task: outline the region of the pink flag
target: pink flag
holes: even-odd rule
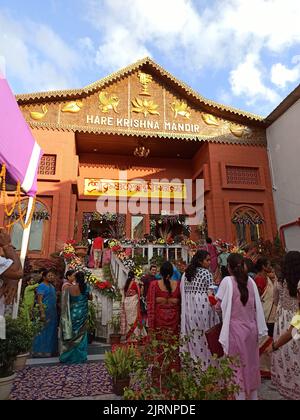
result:
[[[15,182],[20,181],[22,190],[30,196],[34,196],[37,191],[37,176],[39,164],[43,153],[40,147],[35,140],[19,108],[15,98],[4,76],[0,73],[0,164],[5,164],[8,172]]]

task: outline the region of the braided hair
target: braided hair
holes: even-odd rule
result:
[[[135,276],[134,272],[133,271],[129,271],[127,280],[126,281],[124,289],[125,294],[126,294],[129,288],[130,284],[134,278]]]
[[[172,294],[171,282],[170,280],[173,275],[174,269],[173,270],[173,265],[169,262],[164,262],[161,267],[160,270],[160,274],[162,275],[163,281],[164,284],[170,295]]]
[[[238,285],[238,287],[240,294],[240,300],[245,307],[247,303],[249,298],[248,283],[248,276],[243,256],[240,254],[231,254],[228,258],[228,264],[231,272],[235,278],[236,281]]]
[[[202,250],[198,250],[195,255],[194,255],[190,264],[187,268],[185,272],[185,275],[188,282],[192,282],[192,281],[196,274],[198,268],[202,267],[202,264],[205,259],[210,255],[208,251]]]

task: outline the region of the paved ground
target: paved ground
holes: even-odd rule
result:
[[[277,392],[276,388],[274,388],[271,382],[271,380],[263,380],[262,383],[261,390],[260,388],[259,396],[261,400],[284,400],[284,398]]]
[[[263,380],[259,395],[260,400],[285,400],[281,396],[272,385],[270,380]],[[106,344],[100,343],[94,343],[89,346],[89,354],[88,358],[89,362],[104,361],[104,351],[110,350],[110,346]],[[27,366],[33,366],[31,367],[42,366],[48,366],[60,364],[58,358],[52,358],[50,359],[29,359],[27,362]],[[93,396],[72,398],[72,400],[120,400],[121,398],[113,394],[107,394],[105,395]]]

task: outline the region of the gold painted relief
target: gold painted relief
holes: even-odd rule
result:
[[[188,104],[184,101],[176,100],[178,101],[174,101],[171,105],[171,108],[174,113],[174,117],[177,118],[178,116],[179,115],[188,119],[190,119],[191,114],[191,110],[188,108]]]
[[[205,113],[201,113],[202,118],[204,122],[208,125],[213,126],[218,126],[220,125],[218,119],[214,116],[210,114]]]
[[[232,124],[231,123],[229,127],[231,132],[231,133],[235,136],[239,138],[244,137],[250,137],[252,133],[252,130],[248,127],[244,126],[240,126]]]
[[[141,91],[140,95],[145,96],[151,96],[151,95],[148,90],[149,89],[148,85],[153,82],[153,79],[151,75],[141,72],[139,72],[138,75],[139,80],[143,88],[142,93]]]
[[[152,101],[146,100],[142,100],[138,98],[132,100],[132,106],[133,104],[132,112],[136,113],[140,113],[144,114],[145,119],[148,115],[148,114],[153,115],[160,115],[159,111],[158,113],[158,109],[159,105],[156,104]]]
[[[113,110],[115,113],[119,113],[117,108],[120,102],[120,101],[119,97],[115,94],[111,94],[110,96],[107,92],[101,92],[99,95],[99,99],[100,103],[99,107],[102,112],[104,113],[108,113]]]
[[[42,120],[46,115],[48,111],[48,109],[45,104],[44,106],[43,104],[42,108],[42,112],[38,112],[36,111],[30,112],[30,115],[32,119],[37,120]]]
[[[62,112],[67,113],[76,113],[80,112],[83,107],[84,106],[82,101],[78,100],[76,101],[74,101],[70,102],[63,106],[63,107],[61,110]]]

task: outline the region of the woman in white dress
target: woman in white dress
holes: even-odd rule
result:
[[[212,356],[207,343],[205,332],[219,322],[219,318],[217,314],[211,306],[209,302],[209,290],[213,285],[213,277],[209,269],[211,262],[210,254],[206,251],[200,249],[194,256],[190,264],[182,278],[181,285],[181,335],[191,337],[182,350],[189,352],[193,359],[201,359],[205,370],[212,362]]]

